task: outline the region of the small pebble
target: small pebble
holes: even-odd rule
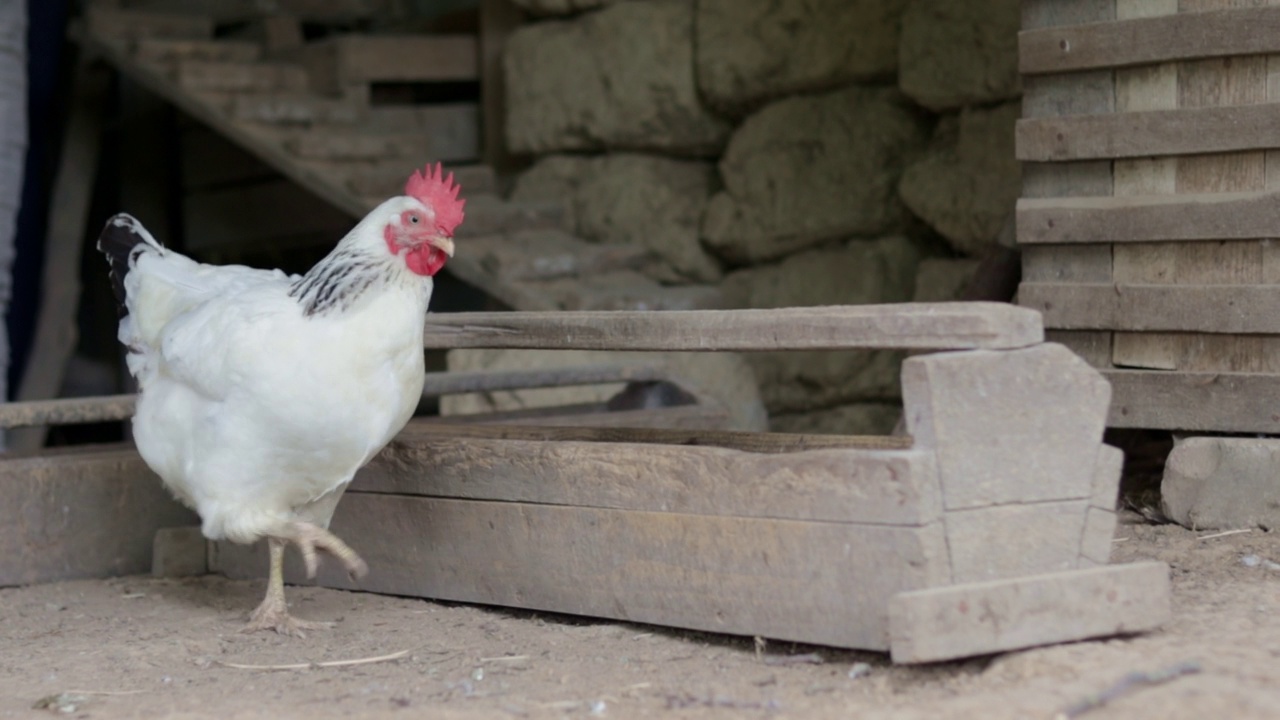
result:
[[[852,665],[848,672],[848,677],[851,679],[856,679],[867,676],[871,674],[871,666],[867,663],[863,662],[859,662]]]
[[[1252,554],[1242,556],[1241,561],[1246,567],[1256,567],[1261,563],[1261,559],[1258,555]]]

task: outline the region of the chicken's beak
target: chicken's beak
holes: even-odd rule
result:
[[[435,235],[427,239],[428,244],[432,245],[445,253],[448,257],[452,258],[454,254],[455,248],[454,242],[451,238],[440,235]]]

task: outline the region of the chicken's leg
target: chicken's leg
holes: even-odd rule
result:
[[[283,563],[286,540],[270,537],[268,543],[270,558],[270,568],[266,594],[263,601],[252,613],[248,624],[241,630],[246,633],[262,630],[273,630],[279,634],[303,638],[306,630],[332,627],[332,623],[312,622],[296,619],[289,615],[284,593]]]

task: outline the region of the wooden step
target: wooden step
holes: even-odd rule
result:
[[[253,63],[261,58],[262,48],[257,44],[250,42],[222,40],[194,40],[145,38],[137,41],[134,52],[135,58],[141,62],[157,64],[165,64],[186,61],[245,63]]]
[[[274,92],[278,91],[302,93],[308,91],[308,78],[305,69],[299,65],[280,63],[217,62],[190,60],[179,63],[177,70],[177,81],[187,91]]]
[[[367,116],[367,107],[347,100],[306,94],[264,93],[245,94],[238,93],[227,100],[227,111],[232,118],[239,121],[287,125],[349,125],[361,122]]]
[[[475,81],[479,78],[477,42],[474,35],[343,35],[309,43],[303,50],[302,59],[311,74],[318,91],[339,94],[346,86],[378,82],[418,82]]]
[[[93,36],[116,45],[145,38],[194,39],[211,39],[215,30],[213,20],[207,16],[197,15],[123,10],[96,6],[88,8],[85,14],[85,29]]]

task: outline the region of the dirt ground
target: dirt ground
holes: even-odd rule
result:
[[[182,718],[375,717],[502,718],[614,717],[925,718],[1050,718],[1135,671],[1154,672],[1193,660],[1202,670],[1142,689],[1081,716],[1088,718],[1277,718],[1280,706],[1280,534],[1256,532],[1208,539],[1178,527],[1137,524],[1135,515],[1118,532],[1115,560],[1159,559],[1173,565],[1175,619],[1165,630],[1143,636],[1072,644],[925,667],[893,667],[884,655],[769,642],[759,654],[753,640],[621,623],[309,588],[288,589],[295,612],[303,618],[338,620],[335,629],[313,632],[306,640],[236,632],[261,594],[262,584],[207,577],[179,581],[135,577],[0,589],[0,717],[39,717],[62,713],[79,718],[172,717]],[[396,660],[340,667],[269,670],[231,667],[352,660],[403,652]]]

